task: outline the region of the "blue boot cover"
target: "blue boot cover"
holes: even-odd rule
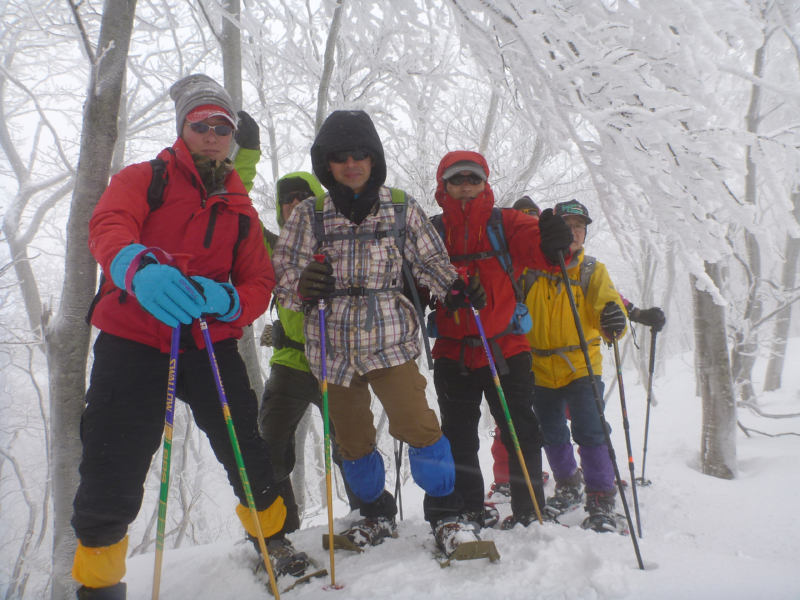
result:
[[[346,480],[355,494],[362,502],[369,503],[373,502],[381,496],[385,486],[385,472],[383,458],[375,448],[371,453],[355,461],[343,460],[342,466]]]
[[[449,441],[444,435],[437,442],[429,446],[421,448],[408,447],[410,468],[413,479],[428,495],[435,497],[442,497],[453,493],[455,482],[455,468]]]

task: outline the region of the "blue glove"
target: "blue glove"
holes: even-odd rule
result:
[[[142,251],[146,249],[145,245],[137,244],[131,244],[119,251],[111,264],[110,271],[112,280],[118,288],[125,290],[125,276],[132,260]]]
[[[191,278],[201,286],[206,299],[205,304],[202,308],[202,313],[213,316],[219,321],[228,322],[235,320],[240,314],[240,303],[238,294],[235,288],[229,283],[219,283],[213,280],[200,276],[192,276]]]
[[[132,285],[133,292],[143,309],[165,324],[173,328],[178,326],[179,322],[189,326],[192,320],[201,316],[205,300],[199,290],[175,267],[153,263],[147,265],[136,273],[133,278]]]

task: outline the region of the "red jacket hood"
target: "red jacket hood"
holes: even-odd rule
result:
[[[473,223],[482,225],[488,221],[494,204],[494,196],[490,185],[487,180],[484,191],[477,197],[467,203],[463,210],[461,201],[453,198],[446,192],[443,178],[443,174],[447,168],[460,161],[472,161],[482,166],[488,180],[490,172],[486,159],[480,153],[469,151],[454,151],[446,154],[441,160],[437,170],[437,189],[435,193],[435,199],[444,212],[443,220],[446,227],[461,225],[468,219]]]

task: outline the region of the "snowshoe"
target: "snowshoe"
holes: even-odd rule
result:
[[[499,513],[497,509],[493,506],[489,504],[485,504],[483,514],[483,527],[488,528],[492,528],[498,523],[499,519]]]
[[[453,517],[440,521],[434,529],[434,536],[438,548],[446,559],[440,564],[443,568],[449,566],[453,560],[470,560],[482,558],[489,558],[492,562],[499,560],[500,556],[493,541],[482,541],[476,532],[480,528],[476,523],[465,521],[463,517],[459,518]]]
[[[577,469],[575,473],[569,478],[556,483],[554,495],[546,500],[546,505],[557,512],[555,514],[562,514],[573,511],[578,508],[583,500],[584,496],[582,488],[583,484],[583,475],[581,469]]]
[[[371,517],[362,519],[353,523],[349,529],[334,537],[334,548],[360,552],[365,546],[375,546],[381,543],[388,537],[397,538],[396,523],[394,518],[378,517]],[[329,549],[328,534],[323,536],[323,548]]]
[[[511,501],[510,482],[500,483],[493,482],[487,497],[492,503],[507,503]]]
[[[605,532],[618,532],[617,519],[614,511],[615,503],[615,497],[613,493],[592,491],[587,493],[587,497],[585,509],[589,514],[581,525],[581,529],[591,530],[602,533]]]
[[[501,524],[500,529],[505,531],[513,529],[520,522],[524,527],[528,527],[532,523],[538,523],[538,518],[535,511],[524,511],[520,516],[511,515],[505,518]],[[557,519],[558,513],[550,507],[546,506],[541,509],[542,522],[547,523],[551,523],[560,524]]]
[[[292,590],[297,586],[319,577],[324,577],[328,575],[327,569],[322,568],[318,563],[309,558],[305,552],[298,552],[287,538],[281,537],[266,540],[267,549],[278,585],[282,593]],[[254,572],[263,582],[271,594],[272,590],[261,554],[257,539],[248,535],[248,539],[253,542],[259,552],[259,560]]]

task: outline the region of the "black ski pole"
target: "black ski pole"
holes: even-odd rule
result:
[[[612,334],[612,339],[614,351],[614,355],[617,373],[619,394],[620,398],[627,452],[630,475],[632,483],[631,487],[633,492],[634,508],[638,535],[640,539],[642,538],[638,498],[635,480],[635,470],[631,444],[630,431],[624,390],[620,354],[616,334]]]
[[[395,450],[396,477],[395,496],[399,509],[400,520],[403,521],[403,514],[401,490],[401,467],[402,463],[403,441],[399,441],[399,450]]]
[[[621,478],[610,437],[608,424],[605,419],[603,401],[598,388],[591,364],[588,347],[585,337],[569,280],[567,269],[562,251],[558,250],[558,255],[561,271],[578,335],[582,352],[584,356],[588,373],[595,397],[596,406],[601,422],[609,455],[614,471],[617,485],[623,505],[629,529],[634,530],[629,509],[622,485]],[[631,536],[639,568],[644,571],[644,567],[635,534]]]
[[[643,451],[642,476],[636,480],[643,486],[649,485],[653,482],[645,478],[645,466],[649,427],[650,413],[652,398],[652,388],[653,384],[656,349],[656,339],[658,331],[651,327],[651,337],[648,386],[645,430]]]

